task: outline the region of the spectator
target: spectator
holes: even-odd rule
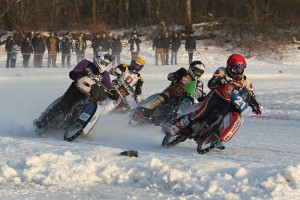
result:
[[[112,66],[114,67],[115,66],[115,62],[117,62],[117,65],[120,65],[120,55],[122,51],[122,46],[121,41],[119,37],[115,32],[113,35],[113,39],[112,37],[111,42],[112,55],[114,58],[112,62]]]
[[[32,42],[34,53],[34,67],[36,67],[41,68],[42,66],[43,59],[43,55],[45,51],[45,44],[42,36],[38,31],[33,38],[32,41]]]
[[[83,32],[80,32],[80,35],[86,46],[87,46],[86,39],[87,41],[87,39]]]
[[[11,53],[13,49],[14,44],[15,46],[15,41],[13,36],[9,36],[6,41],[5,46],[5,50],[7,53],[7,55],[6,68],[10,68],[10,65],[12,65],[11,57]]]
[[[11,63],[10,67],[13,68],[15,68],[18,51],[17,53],[17,45],[13,45],[13,47],[11,51]]]
[[[132,35],[136,35],[139,39],[141,36],[138,32],[136,28],[137,27],[135,27],[130,35],[131,38],[134,36]]]
[[[110,48],[110,41],[107,37],[106,33],[102,33],[100,41],[100,46],[101,46],[100,50],[105,52],[109,52]]]
[[[75,43],[75,50],[77,59],[77,63],[81,62],[80,61],[84,59],[85,55],[86,46],[86,42],[83,39],[82,35],[79,35],[79,36]]]
[[[51,64],[53,68],[57,67],[56,64],[57,53],[59,53],[59,38],[55,35],[57,34],[51,33],[49,38],[47,40],[48,59],[48,63],[47,67],[49,68]]]
[[[61,41],[61,45],[62,61],[62,67],[65,67],[65,60],[67,56],[67,66],[68,68],[71,67],[70,60],[71,62],[71,54],[73,50],[73,42],[69,34],[69,32],[67,32],[64,36],[62,40]]]
[[[179,49],[181,45],[181,40],[177,32],[175,32],[172,38],[171,51],[171,65],[175,64],[176,66],[177,64],[177,54]]]
[[[165,64],[164,49],[164,44],[163,39],[161,34],[160,34],[154,39],[153,44],[153,50],[155,50],[155,64],[157,67],[158,63],[158,59],[159,57],[161,58],[161,62],[163,66]]]
[[[25,36],[27,37],[21,42],[21,51],[23,58],[23,66],[24,68],[28,68],[29,60],[31,56],[31,55],[33,52],[33,48],[32,43],[29,36]]]
[[[94,54],[94,58],[96,54],[100,49],[101,43],[101,41],[100,34],[98,33],[96,33],[95,37],[92,41],[92,46]]]
[[[188,35],[186,39],[185,48],[185,49],[188,53],[189,57],[189,65],[193,60],[193,55],[196,50],[196,41],[192,33],[191,33],[189,34]]]
[[[140,43],[142,43],[142,41],[136,36],[138,35],[133,35],[131,39],[127,42],[130,44],[131,57],[133,57],[130,59],[134,59],[134,58],[139,56],[140,47]]]
[[[170,33],[166,32],[164,37],[163,38],[164,51],[165,61],[165,65],[166,65],[170,64],[168,63],[169,59],[169,54],[172,41],[170,37],[169,38],[169,34]]]

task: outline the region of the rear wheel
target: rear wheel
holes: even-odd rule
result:
[[[83,127],[81,123],[77,122],[77,123],[72,124],[66,128],[64,135],[64,140],[70,142],[74,140],[80,136],[83,132]]]
[[[197,148],[197,152],[201,154],[204,154],[208,152],[217,146],[221,141],[219,137],[215,134],[210,132],[211,133],[206,134],[206,136],[205,136],[199,140]]]

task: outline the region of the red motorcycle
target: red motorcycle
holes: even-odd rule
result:
[[[201,121],[196,121],[190,127],[176,133],[173,132],[175,127],[174,122],[177,118],[170,121],[166,122],[162,125],[162,129],[166,134],[162,142],[162,146],[167,147],[174,146],[181,142],[185,141],[187,139],[194,139],[198,145],[197,148],[198,153],[203,154],[208,152],[216,147],[222,149],[226,148],[221,143],[230,141],[243,123],[243,119],[241,115],[242,112],[247,109],[247,108],[251,102],[251,93],[245,88],[235,88],[232,93],[230,100],[225,110],[221,113],[216,110],[210,114],[207,118]],[[199,108],[201,105],[196,104],[187,109],[189,111],[182,113],[184,114],[188,113]]]

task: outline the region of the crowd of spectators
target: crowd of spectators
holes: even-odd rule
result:
[[[44,36],[40,31],[33,34],[29,33],[25,35],[23,40],[18,43],[15,40],[14,36],[9,36],[6,41],[5,46],[5,51],[7,54],[6,68],[15,68],[18,51],[22,54],[24,68],[28,68],[31,56],[33,56],[33,67],[38,68],[46,67],[49,68],[54,68],[58,67],[57,62],[57,57],[61,55],[61,67],[71,67],[71,56],[75,51],[76,57],[76,62],[79,62],[85,58],[85,52],[88,47],[87,42],[87,37],[82,33],[73,38],[71,33],[69,32],[64,33],[60,38],[56,32],[50,32],[49,36]],[[160,60],[162,65],[177,65],[177,55],[178,51],[181,46],[181,38],[179,33],[175,32],[171,33],[165,32],[156,35],[153,41],[153,45],[152,46],[154,51],[155,65],[158,65]],[[121,62],[121,55],[123,47],[119,33],[113,33],[111,37],[107,37],[107,33],[103,32],[104,33],[96,33],[93,39],[92,38],[90,48],[92,48],[94,54],[99,51],[111,52],[114,58],[112,65],[119,65]],[[134,28],[129,37],[128,44],[132,59],[138,56],[141,50],[140,45],[142,43],[141,36],[135,28]],[[196,50],[196,41],[192,34],[188,34],[185,43],[185,49],[189,56],[189,63],[191,63],[193,59],[193,55]],[[43,67],[43,60],[47,49],[47,65]]]

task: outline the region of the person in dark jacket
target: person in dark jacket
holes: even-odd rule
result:
[[[61,45],[62,61],[62,67],[65,67],[65,60],[67,57],[67,66],[68,68],[71,67],[71,63],[70,65],[71,59],[71,54],[73,50],[73,42],[68,32],[64,35],[64,36],[62,40],[61,41]]]
[[[169,57],[170,49],[172,41],[170,37],[168,32],[166,32],[163,38],[164,44],[163,43],[164,47],[164,51],[165,61],[165,65],[168,65],[169,63]]]
[[[34,67],[36,67],[41,68],[42,66],[43,60],[43,56],[46,48],[45,45],[42,35],[38,32],[39,33],[36,33],[32,40],[32,42],[34,53]]]
[[[92,46],[94,54],[94,57],[98,51],[99,51],[101,47],[99,46],[101,46],[101,42],[100,33],[96,33],[95,37],[92,41]]]
[[[161,34],[158,35],[158,36],[154,38],[153,44],[152,47],[154,51],[155,49],[155,64],[157,67],[158,63],[158,59],[159,57],[161,58],[161,62],[163,66],[165,64],[164,49],[164,42]]]
[[[177,32],[175,32],[172,38],[171,51],[171,65],[175,64],[176,66],[177,64],[177,54],[179,49],[181,45],[181,40]]]
[[[112,62],[112,66],[114,67],[115,65],[115,61],[117,61],[117,65],[120,65],[120,55],[122,51],[122,46],[121,41],[119,37],[115,32],[113,35],[113,37],[110,42],[111,42],[112,55],[114,58]]]
[[[6,41],[5,46],[5,50],[7,53],[7,55],[6,68],[10,68],[11,62],[11,52],[13,48],[14,44],[15,46],[15,41],[13,36],[9,36]]]
[[[119,97],[119,95],[112,85],[109,73],[106,69],[110,63],[112,59],[110,54],[106,52],[97,52],[93,62],[85,59],[78,63],[76,67],[71,71],[70,70],[69,76],[73,81],[72,83],[62,97],[62,99],[55,105],[44,115],[42,119],[36,120],[34,121],[34,125],[39,128],[42,128],[48,124],[53,122],[53,118],[57,115],[61,113],[65,113],[73,107],[71,106],[79,100],[86,98],[90,93],[92,91],[99,94],[95,100],[100,101],[104,101],[108,97],[116,101]],[[97,84],[94,84],[91,86],[89,91],[85,91],[79,88],[77,83],[80,81],[91,75],[105,86],[108,90],[105,90]]]
[[[51,63],[53,65],[51,66],[55,68],[57,67],[56,64],[57,53],[59,53],[59,39],[56,34],[52,32],[51,34],[50,32],[50,36],[47,40],[47,44],[46,42],[47,46],[48,54],[48,69],[50,66]]]
[[[100,41],[100,48],[101,46],[100,51],[102,51],[109,52],[110,50],[110,41],[107,37],[106,33],[102,33]]]
[[[186,39],[185,48],[185,49],[188,53],[189,59],[189,64],[191,63],[193,59],[193,55],[196,50],[196,40],[191,32],[190,35],[189,33]]]
[[[140,44],[143,42],[136,36],[138,35],[133,35],[131,39],[127,42],[130,44],[131,58],[131,59],[135,59],[134,58],[139,56],[140,46]]]
[[[28,68],[29,60],[31,56],[31,55],[33,52],[33,48],[32,43],[29,36],[25,36],[27,37],[21,42],[21,51],[23,58],[23,66],[24,68]]]

